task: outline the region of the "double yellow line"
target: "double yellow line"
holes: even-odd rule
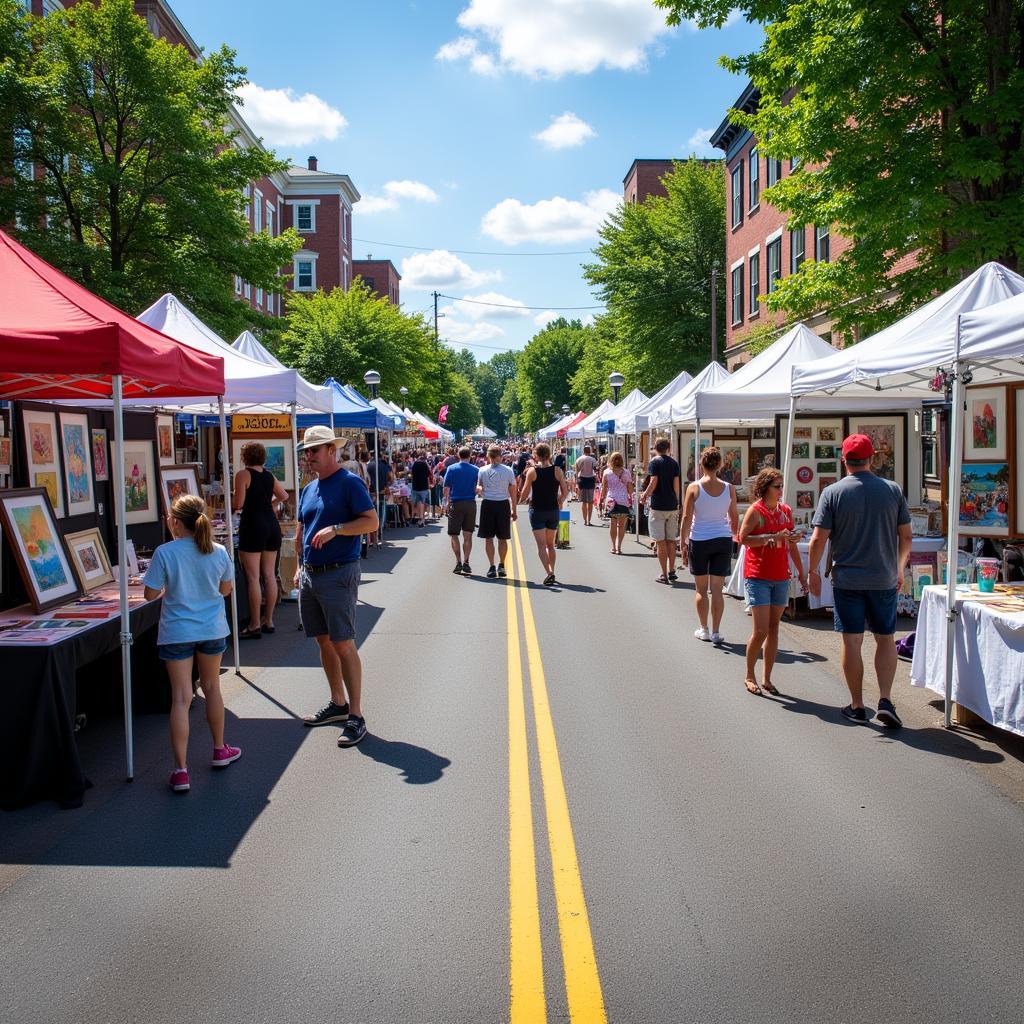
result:
[[[569,1016],[573,1024],[605,1024],[607,1019],[593,944],[531,602],[522,572],[524,559],[517,531],[513,529],[507,608],[508,640],[509,776],[510,1024],[543,1024],[547,1019],[536,864],[525,695],[516,594],[520,598],[541,779],[544,799]]]

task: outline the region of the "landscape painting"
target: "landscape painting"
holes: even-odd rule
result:
[[[961,532],[968,534],[989,534],[1005,536],[1009,535],[1009,496],[1010,476],[1008,462],[978,464],[964,464],[962,471],[959,520]]]
[[[241,449],[246,444],[258,441],[266,450],[266,461],[263,467],[289,491],[295,488],[295,472],[292,440],[284,438],[266,438],[244,437],[232,439],[232,465],[236,471],[242,468]]]

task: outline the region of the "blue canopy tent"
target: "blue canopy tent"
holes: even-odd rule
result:
[[[338,382],[333,378],[329,378],[323,385],[333,391],[333,426],[359,430],[395,430],[394,419],[385,415],[372,406],[353,389]],[[314,425],[331,425],[331,416],[324,414],[298,415],[298,425],[304,429]]]

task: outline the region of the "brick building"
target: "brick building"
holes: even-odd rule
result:
[[[633,161],[623,181],[624,199],[627,204],[641,203],[650,196],[667,196],[661,178],[673,169],[673,159],[644,159],[638,158]]]
[[[367,255],[366,260],[353,260],[353,278],[360,277],[368,287],[379,296],[387,299],[394,305],[400,305],[399,291],[401,276],[392,262],[388,259],[374,260],[371,255]]]

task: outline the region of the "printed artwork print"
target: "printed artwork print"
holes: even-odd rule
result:
[[[69,583],[63,564],[59,542],[51,531],[47,517],[40,507],[30,507],[12,508],[11,515],[24,549],[28,566],[41,594],[54,589],[65,586]]]
[[[998,445],[998,428],[996,415],[990,402],[986,399],[976,400],[972,401],[971,417],[973,436],[973,445],[975,449],[996,449]]]
[[[91,501],[91,492],[85,431],[79,424],[63,424],[63,434],[66,474],[68,486],[69,500],[70,504]]]
[[[52,507],[56,510],[59,506],[58,476],[56,472],[39,472],[34,474],[33,479],[33,487],[44,487]]]
[[[97,481],[106,481],[109,477],[107,457],[107,435],[105,429],[93,429],[91,433],[91,440],[94,476]]]
[[[126,512],[147,511],[150,507],[150,483],[147,477],[145,464],[126,456],[124,469],[126,496]]]
[[[872,443],[874,450],[871,466],[873,472],[884,479],[895,480],[896,437],[896,425],[890,424],[871,424],[858,426],[855,432],[868,436]]]
[[[83,568],[87,575],[97,572],[102,570],[101,562],[94,546],[89,543],[78,548],[78,554]]]
[[[161,461],[166,460],[173,460],[173,437],[171,425],[163,424],[158,425],[158,441],[159,457]]]
[[[1010,478],[1008,462],[963,465],[960,504],[960,525],[964,527],[1004,530],[1009,529],[1009,486]]]
[[[55,449],[53,431],[51,424],[41,422],[30,422],[29,426],[30,448],[30,457],[33,465],[48,465],[55,462]]]

